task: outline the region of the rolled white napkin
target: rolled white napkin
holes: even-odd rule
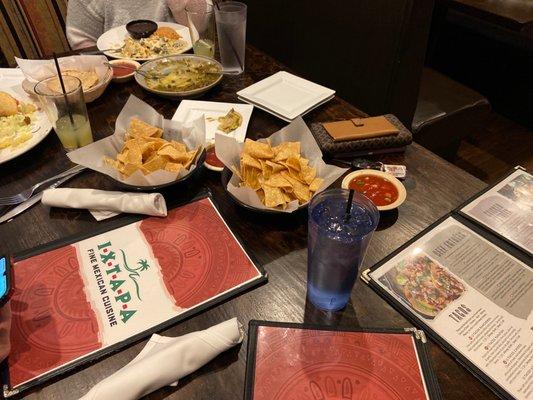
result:
[[[179,379],[193,372],[220,354],[242,341],[243,337],[243,328],[236,317],[204,330],[191,333],[175,338],[165,337],[154,334],[140,353],[129,364],[96,385],[84,396],[79,400],[135,400],[167,385],[176,385]]]
[[[165,199],[160,193],[133,193],[97,190],[93,189],[56,188],[43,191],[42,203],[49,206],[68,208],[75,208],[88,209],[95,218],[99,221],[114,216],[121,212],[143,214],[154,216],[167,216],[167,209]]]

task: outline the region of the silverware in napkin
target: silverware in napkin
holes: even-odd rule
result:
[[[85,169],[85,166],[78,165],[54,176],[46,179],[15,195],[10,196],[0,197],[0,206],[4,206],[15,205],[22,203],[30,198],[34,193],[38,189],[42,186],[46,184],[50,184],[66,176],[68,176],[77,171]]]
[[[24,202],[13,208],[0,217],[0,224],[8,222],[40,201],[43,195],[42,191],[34,195]],[[86,168],[81,168],[70,174],[64,177],[47,187],[47,189],[51,189],[55,188],[64,183],[70,179],[84,170]]]

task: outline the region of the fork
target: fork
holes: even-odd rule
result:
[[[0,197],[0,206],[14,205],[19,204],[25,201],[30,198],[37,188],[45,184],[51,182],[56,181],[62,178],[78,172],[86,168],[86,167],[79,165],[74,167],[59,174],[40,182],[25,190],[17,194],[12,196]]]
[[[81,55],[94,55],[103,54],[106,52],[115,52],[115,53],[120,51],[126,46],[124,45],[120,46],[122,47],[115,48],[111,48],[99,50],[95,50],[81,51],[78,53]]]

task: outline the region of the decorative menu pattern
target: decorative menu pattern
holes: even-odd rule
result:
[[[204,198],[170,211],[166,218],[150,218],[16,262],[13,267],[14,289],[11,304],[13,314],[12,349],[8,359],[10,386],[15,388],[109,346],[124,342],[134,335],[141,334],[194,308],[262,277],[261,273],[250,259],[218,213],[210,199]]]
[[[97,318],[89,303],[83,295],[84,285],[80,273],[75,246],[69,245],[16,263],[13,294],[11,299],[12,317],[11,340],[12,350],[9,357],[10,380],[13,385],[26,381],[31,378],[101,347]]]
[[[404,399],[414,400],[427,398],[412,336],[404,334],[331,331],[265,326],[258,326],[253,396],[254,400],[280,400],[284,399],[305,400],[375,400]]]
[[[176,305],[185,308],[189,308],[252,278],[257,275],[257,271],[228,228],[224,223],[217,223],[221,218],[208,199],[204,199],[177,210],[164,219],[151,218],[143,221],[140,225],[140,229],[158,261],[163,275],[166,288],[173,298]]]

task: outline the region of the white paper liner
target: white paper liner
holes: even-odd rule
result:
[[[192,172],[196,167],[196,163],[205,143],[205,126],[203,118],[200,118],[187,127],[183,126],[180,122],[165,119],[154,109],[146,103],[131,94],[128,100],[116,120],[114,134],[98,141],[71,152],[67,153],[68,158],[73,162],[97,171],[125,184],[135,186],[154,186],[170,183]],[[163,138],[167,140],[173,140],[184,143],[189,151],[201,147],[193,163],[188,170],[182,168],[178,173],[161,170],[145,175],[139,170],[126,178],[120,172],[104,163],[105,156],[115,159],[118,153],[122,150],[127,127],[132,117],[137,117],[144,122],[163,129]]]
[[[108,61],[106,57],[102,55],[76,55],[72,56],[64,57],[58,59],[59,64],[61,69],[75,69],[88,71],[89,70],[94,69],[98,77],[98,81],[97,85],[103,82],[107,73],[108,73],[109,68],[106,64]],[[15,57],[15,60],[25,76],[30,82],[37,82],[49,77],[56,76],[57,73],[54,60],[35,60],[23,59]]]
[[[288,125],[270,136],[268,140],[272,146],[289,141],[301,143],[301,156],[309,160],[309,165],[316,168],[317,172],[316,176],[325,180],[316,193],[323,191],[346,172],[349,168],[342,168],[324,163],[322,157],[322,153],[311,132],[301,117],[298,117]],[[239,187],[240,178],[234,172],[228,183],[227,188],[228,192],[244,203],[257,209],[272,210],[289,213],[293,212],[299,208],[298,200],[291,201],[284,210],[279,207],[274,208],[265,206],[261,201],[255,190],[247,187]],[[229,168],[234,167],[240,172],[240,155],[245,144],[237,142],[234,138],[218,133],[215,138],[215,146],[216,156]],[[267,139],[259,139],[260,142],[267,142]]]

